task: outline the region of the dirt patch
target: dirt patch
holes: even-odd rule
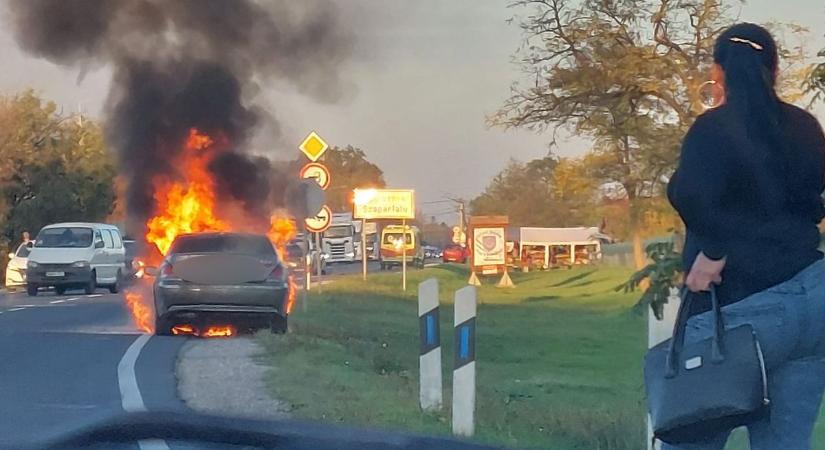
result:
[[[263,351],[253,339],[242,337],[227,339],[190,339],[183,347],[179,355],[176,370],[178,381],[178,394],[188,407],[199,412],[224,416],[267,419],[281,419],[287,416],[288,408],[286,404],[270,397],[264,383],[264,374],[267,368],[256,363],[254,358]]]

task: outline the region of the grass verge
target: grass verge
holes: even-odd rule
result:
[[[628,270],[608,268],[580,268],[569,271],[515,274],[516,289],[499,289],[485,284],[479,291],[477,342],[477,436],[480,441],[511,446],[562,449],[638,449],[644,446],[644,413],[641,362],[645,347],[645,319],[631,311],[634,296],[613,292],[613,288],[628,278]],[[449,409],[452,351],[452,299],[454,291],[464,286],[469,274],[460,266],[442,266],[410,273],[408,293],[401,292],[399,273],[374,274],[366,284],[357,276],[339,278],[321,293],[311,292],[306,313],[299,304],[290,320],[291,332],[285,336],[258,335],[266,351],[261,359],[271,366],[266,382],[276,397],[291,404],[294,416],[332,422],[447,435],[450,431]],[[440,414],[422,414],[417,405],[418,336],[416,284],[431,276],[439,279],[441,294],[445,408]]]
[[[628,277],[629,271],[616,268],[579,268],[569,271],[513,274],[516,289],[497,289],[487,284],[480,288],[477,333],[477,440],[488,443],[559,450],[637,450],[645,448],[642,361],[646,345],[646,319],[632,311],[636,296],[612,291]],[[410,273],[409,290],[401,293],[399,273],[372,274],[366,284],[358,276],[342,277],[310,296],[307,312],[299,306],[290,319],[290,333],[285,336],[257,335],[265,350],[260,359],[269,366],[266,383],[275,397],[290,404],[293,416],[330,422],[444,435],[450,435],[450,393],[452,354],[452,301],[454,291],[464,286],[469,274],[461,266],[443,266]],[[431,276],[440,280],[444,377],[444,410],[437,414],[423,414],[418,408],[418,334],[416,284]],[[821,416],[815,428],[813,449],[825,449],[825,418]],[[746,433],[738,429],[726,448],[730,450],[746,450]]]

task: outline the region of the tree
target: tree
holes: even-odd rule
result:
[[[115,172],[110,155],[106,151],[100,127],[92,121],[63,115],[52,102],[45,102],[31,90],[14,96],[0,96],[0,246],[5,248],[19,240],[23,231],[37,232],[45,224],[62,221],[102,221],[111,211],[114,199],[113,180]]]
[[[323,155],[323,162],[331,172],[331,183],[326,192],[327,196],[327,205],[335,212],[352,211],[352,191],[356,188],[382,188],[386,186],[382,170],[376,165],[367,160],[365,152],[358,148],[349,145],[343,148],[333,146]]]
[[[597,186],[586,173],[586,169],[580,160],[548,156],[525,163],[513,160],[491,181],[482,194],[471,201],[470,208],[473,215],[508,215],[511,224],[523,226],[535,226],[564,227],[590,225],[597,220],[596,214]]]
[[[452,242],[453,233],[451,227],[444,222],[436,223],[433,219],[428,223],[423,224],[421,228],[422,240],[429,245],[437,246],[443,248]]]
[[[515,57],[530,80],[530,84],[515,83],[511,90],[511,96],[489,121],[493,126],[526,128],[538,131],[552,130],[554,138],[557,130],[564,129],[593,139],[591,167],[593,175],[601,184],[619,184],[627,200],[625,215],[629,218],[638,268],[644,264],[640,230],[648,200],[661,194],[661,186],[672,172],[678,157],[681,138],[703,108],[695,91],[707,79],[706,72],[711,62],[714,38],[732,22],[729,2],[722,0],[585,0],[577,2],[562,0],[518,0],[512,5],[531,9],[520,23],[526,39]],[[798,65],[803,52],[800,47],[783,51],[786,67],[795,78],[810,69]]]

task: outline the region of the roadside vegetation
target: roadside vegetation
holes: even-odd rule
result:
[[[617,268],[585,268],[544,273],[514,273],[515,289],[498,289],[488,284],[479,289],[477,353],[477,440],[511,446],[562,449],[638,449],[644,446],[644,412],[641,362],[646,340],[645,318],[632,311],[638,296],[613,291],[615,287],[627,280],[630,270]],[[307,312],[298,303],[287,336],[258,335],[266,350],[263,361],[271,366],[267,382],[274,396],[290,404],[293,416],[335,422],[449,435],[452,361],[452,303],[454,291],[464,286],[469,275],[463,266],[443,266],[410,273],[409,291],[401,293],[399,273],[371,274],[367,284],[357,276],[342,277],[310,295]],[[418,335],[416,283],[435,276],[440,282],[445,406],[441,414],[422,414],[418,406]]]
[[[516,289],[497,289],[488,283],[479,290],[477,350],[477,440],[506,446],[560,450],[637,450],[645,448],[644,395],[641,364],[646,345],[646,319],[634,308],[639,296],[613,290],[628,279],[630,269],[584,267],[570,270],[513,274]],[[262,333],[257,336],[266,351],[258,359],[269,367],[266,380],[272,396],[287,403],[293,417],[367,427],[449,435],[452,368],[452,303],[454,291],[464,286],[469,274],[463,266],[446,265],[410,273],[409,290],[402,294],[399,273],[370,274],[368,283],[361,282],[360,275],[340,277],[320,293],[312,291],[306,312],[299,303],[290,320],[290,333],[282,337]],[[416,294],[417,283],[433,276],[440,282],[442,348],[444,369],[444,410],[438,414],[423,414],[418,407],[418,332]],[[736,432],[727,449],[746,450],[746,433]],[[825,418],[818,422],[814,442],[825,442]]]

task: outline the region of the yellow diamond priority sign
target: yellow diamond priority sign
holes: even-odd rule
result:
[[[314,131],[309,134],[299,146],[299,149],[313,162],[317,161],[325,152],[329,147],[327,143],[316,133]]]

